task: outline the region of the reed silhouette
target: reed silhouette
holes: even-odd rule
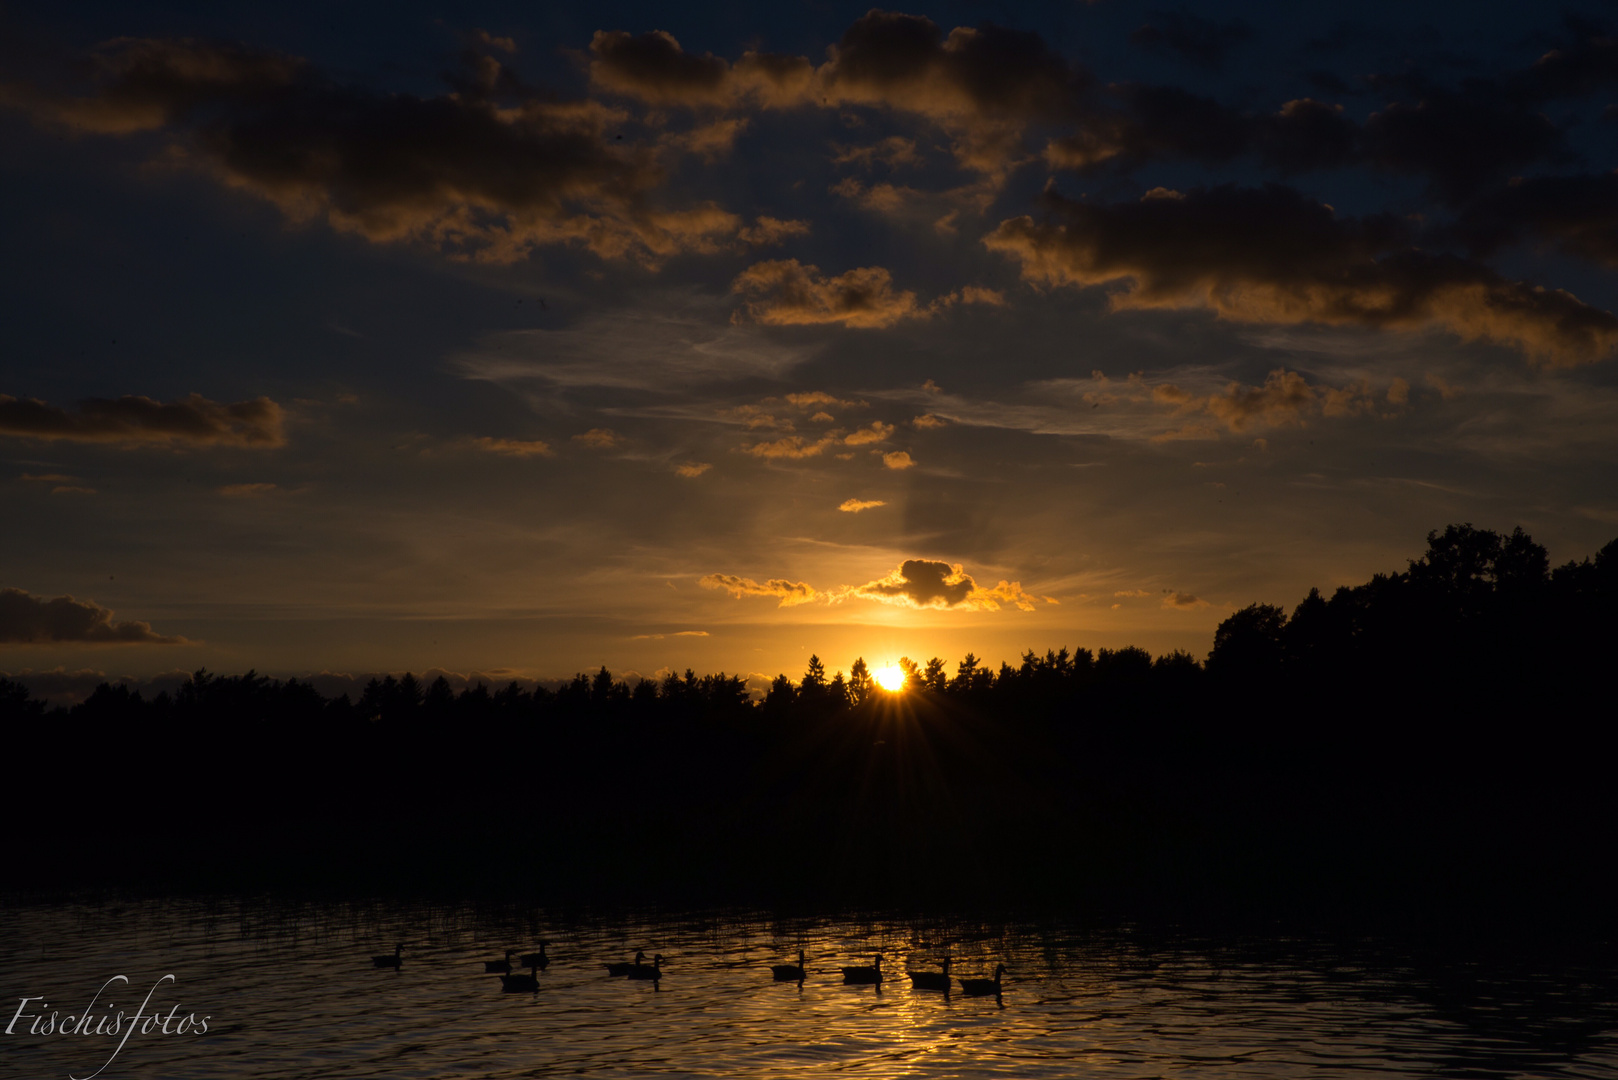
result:
[[[1207,660],[1130,648],[1029,650],[1013,663],[908,661],[903,692],[881,690],[862,659],[845,678],[813,657],[802,680],[780,676],[756,703],[739,675],[682,673],[630,685],[604,668],[554,688],[423,686],[410,674],[372,679],[358,699],[326,699],[305,681],[198,671],[174,693],[153,698],[107,683],[74,708],[47,709],[17,680],[0,680],[1,780],[17,805],[40,807],[53,836],[86,837],[82,842],[14,844],[0,868],[0,885],[12,890],[83,887],[331,889],[367,892],[512,892],[571,900],[939,904],[939,867],[948,867],[948,904],[1034,902],[1146,913],[1427,910],[1449,920],[1515,909],[1565,919],[1598,913],[1616,878],[1604,840],[1618,806],[1608,771],[1618,740],[1608,709],[1611,658],[1618,649],[1618,541],[1556,569],[1530,536],[1449,525],[1405,568],[1285,607],[1253,603],[1220,623]],[[518,818],[485,767],[492,758],[546,763]],[[657,771],[657,785],[622,785],[623,760]],[[104,839],[129,814],[159,826]],[[73,799],[61,797],[64,769],[74,776]]]

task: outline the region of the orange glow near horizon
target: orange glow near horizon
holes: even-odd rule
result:
[[[903,687],[906,680],[906,675],[903,669],[896,664],[890,664],[875,671],[872,676],[882,688],[891,692],[899,692]]]

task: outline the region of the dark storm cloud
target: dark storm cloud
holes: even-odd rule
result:
[[[1025,126],[1038,120],[1072,120],[1082,113],[1081,99],[1092,82],[1088,72],[1051,51],[1039,35],[987,24],[945,31],[926,17],[874,10],[854,22],[828,51],[828,59],[816,68],[807,58],[748,52],[732,66],[719,57],[686,53],[672,36],[659,32],[634,36],[621,32],[597,32],[592,43],[592,80],[598,89],[661,106],[732,107],[748,104],[775,108],[869,106],[911,114],[939,124],[954,136],[954,152],[962,166],[997,176],[1022,154],[1020,138]]]
[[[591,80],[601,91],[632,97],[657,106],[732,107],[750,99],[758,104],[785,107],[807,102],[814,69],[807,58],[748,52],[734,65],[709,53],[699,56],[686,52],[672,35],[660,30],[637,35],[621,31],[596,31],[591,43]]]
[[[91,96],[57,94],[19,83],[0,84],[0,103],[17,106],[84,132],[125,133],[155,129],[196,117],[223,104],[239,107],[249,103],[263,103],[312,74],[307,64],[296,58],[230,44],[184,39],[121,39],[106,42],[90,56],[87,66],[99,89]]]
[[[1137,203],[1096,204],[1049,196],[1050,216],[1040,223],[1028,216],[1004,221],[984,243],[1021,261],[1023,278],[1040,285],[1117,286],[1110,299],[1115,309],[1203,307],[1233,321],[1280,324],[1311,322],[1405,329],[1438,325],[1466,339],[1483,339],[1514,346],[1544,365],[1565,366],[1602,359],[1618,344],[1618,319],[1565,293],[1513,281],[1474,261],[1418,250],[1411,224],[1393,216],[1338,217],[1331,208],[1278,184],[1254,189],[1225,186],[1182,193],[1155,189]]]
[[[300,60],[202,41],[130,40],[111,42],[95,58],[96,91],[76,97],[10,87],[4,99],[41,117],[87,131],[118,132],[160,128],[174,137],[169,156],[213,174],[226,185],[267,199],[296,221],[320,219],[373,241],[412,240],[491,261],[511,261],[544,244],[574,243],[606,256],[632,256],[647,262],[682,250],[707,250],[740,230],[741,220],[710,203],[669,210],[656,207],[650,197],[664,172],[653,149],[614,138],[626,115],[591,101],[557,101],[531,95],[501,102],[495,94],[521,85],[501,78],[502,66],[488,56],[473,80],[483,92],[424,96],[380,93],[336,84]]]
[[[1518,178],[1485,195],[1467,207],[1443,233],[1467,245],[1476,255],[1487,256],[1507,246],[1525,242],[1557,248],[1566,253],[1607,266],[1618,266],[1618,173]]]
[[[136,444],[180,444],[274,448],[284,444],[283,411],[278,404],[266,397],[229,404],[211,401],[195,393],[177,402],[165,403],[141,396],[125,396],[115,399],[87,399],[74,413],[38,400],[0,395],[0,434],[37,439]]]
[[[1352,164],[1359,154],[1360,129],[1338,106],[1305,98],[1287,102],[1274,113],[1249,114],[1229,108],[1217,100],[1170,86],[1124,83],[1108,88],[1118,107],[1093,111],[1075,132],[1050,139],[1044,155],[1052,169],[1090,170],[1104,164],[1129,169],[1151,161],[1188,159],[1209,165],[1221,165],[1247,154],[1256,154],[1265,165],[1285,174]]]
[[[822,87],[841,101],[893,106],[936,117],[955,115],[995,122],[1067,117],[1076,114],[1079,97],[1090,83],[1090,76],[1048,48],[1039,35],[985,23],[977,28],[957,27],[946,36],[935,23],[923,17],[874,10],[855,22],[845,33],[817,74]]]
[[[113,611],[90,601],[77,600],[69,595],[46,599],[15,588],[0,589],[0,643],[42,644],[52,643],[123,644],[129,643],[170,644],[186,643],[185,637],[159,635],[144,621],[113,622]]]
[[[1175,11],[1151,11],[1147,23],[1136,29],[1130,36],[1131,43],[1145,49],[1172,53],[1188,64],[1212,70],[1221,69],[1228,51],[1253,37],[1252,28],[1239,17],[1221,22],[1201,17],[1182,9]]]
[[[1618,84],[1618,41],[1608,27],[1574,17],[1567,21],[1576,40],[1545,52],[1529,69],[1515,75],[1511,80],[1512,89],[1523,98],[1536,101],[1585,96]]]
[[[1505,177],[1510,171],[1541,162],[1564,160],[1569,156],[1562,132],[1542,113],[1514,101],[1494,83],[1470,79],[1458,92],[1429,87],[1415,104],[1394,102],[1367,118],[1362,134],[1366,158],[1378,168],[1428,177],[1437,196],[1456,202]]]

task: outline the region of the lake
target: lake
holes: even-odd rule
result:
[[[1618,1077],[1618,968],[1608,948],[1525,949],[1361,937],[1253,934],[1205,935],[1052,919],[1024,922],[872,917],[776,918],[754,912],[634,914],[435,904],[128,899],[41,903],[14,900],[0,910],[0,1025],[0,1076],[23,1078],[205,1078],[687,1077],[1356,1077]],[[91,1020],[150,1002],[173,1026],[122,1036],[35,1032],[52,1012],[78,1019],[99,988],[118,975],[89,1011]],[[947,951],[958,975],[988,974],[1002,961],[1008,969],[1000,999],[912,990],[904,969],[932,970]],[[544,940],[552,961],[534,993],[506,994],[482,963]],[[659,984],[610,978],[602,963],[629,960],[638,948],[665,957]],[[887,976],[881,987],[842,985],[841,966],[868,963],[879,953]],[[794,961],[800,948],[809,956],[803,985],[772,982],[770,965]],[[378,970],[370,958],[404,944],[400,970]]]

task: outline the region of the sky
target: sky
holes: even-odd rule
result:
[[[1559,562],[1586,557],[1617,535],[1618,43],[1614,5],[1170,3],[918,4],[890,10],[835,4],[161,4],[133,2],[0,7],[0,177],[6,343],[0,354],[0,672],[76,685],[194,670],[288,674],[429,671],[495,679],[684,671],[800,676],[813,652],[832,670],[972,652],[992,663],[1059,646],[1206,653],[1221,619],[1255,601],[1282,604],[1404,567],[1446,523],[1529,531]]]

